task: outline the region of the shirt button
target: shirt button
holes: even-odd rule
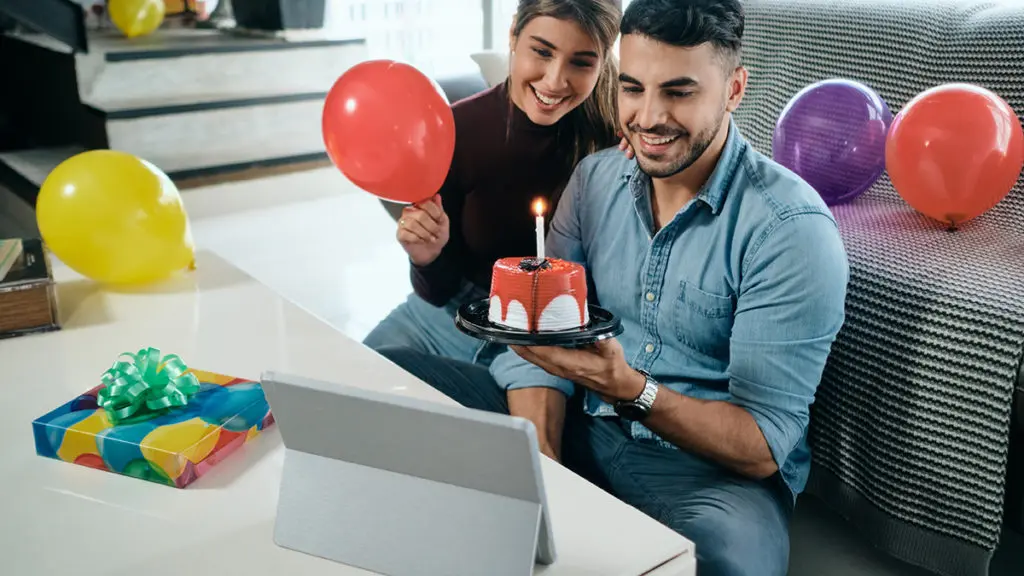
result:
[[[648,292],[645,297],[647,301],[654,301],[655,297],[655,296],[652,292]]]
[[[652,353],[654,350],[654,345],[649,343],[649,344],[646,345],[645,350],[648,353]]]

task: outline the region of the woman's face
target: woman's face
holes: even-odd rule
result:
[[[601,58],[599,46],[574,22],[543,16],[530,20],[517,37],[511,37],[510,95],[513,101],[535,124],[552,125],[589,97],[599,79]]]

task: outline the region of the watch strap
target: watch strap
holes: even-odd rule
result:
[[[646,371],[640,370],[636,370],[645,376],[645,384],[644,388],[636,398],[631,400],[621,400],[615,403],[615,412],[621,416],[631,420],[643,420],[650,414],[657,395],[659,385]]]
[[[643,390],[637,398],[633,402],[641,406],[648,412],[652,409],[658,390],[658,384],[648,372],[642,370],[638,370],[645,378],[645,386]]]

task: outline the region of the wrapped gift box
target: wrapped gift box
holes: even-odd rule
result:
[[[198,379],[199,389],[184,406],[170,408],[152,417],[129,419],[113,424],[109,412],[100,406],[102,384],[35,420],[33,426],[37,454],[47,457],[181,488],[187,486],[246,442],[274,423],[274,419],[259,383],[214,373],[188,369]]]

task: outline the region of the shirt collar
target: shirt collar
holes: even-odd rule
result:
[[[737,169],[740,163],[745,142],[735,122],[730,118],[727,139],[720,157],[713,171],[708,180],[697,195],[697,200],[702,201],[709,206],[713,214],[719,213],[729,188],[733,181]],[[622,174],[623,180],[627,182],[633,195],[637,197],[650,191],[650,177],[640,170],[639,164],[633,159]]]

